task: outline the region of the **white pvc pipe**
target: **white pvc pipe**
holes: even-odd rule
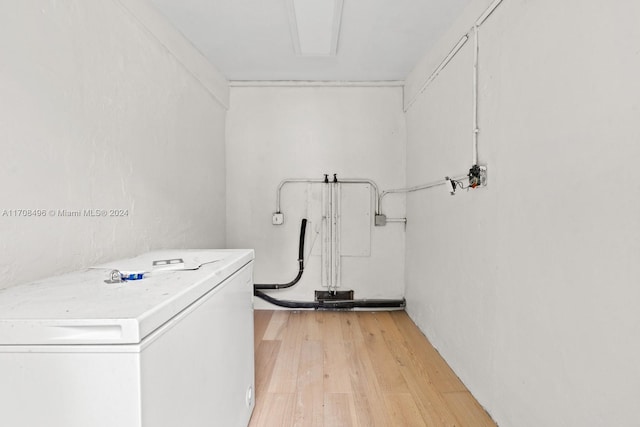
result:
[[[382,205],[383,199],[386,195],[394,193],[406,193],[418,191],[436,187],[447,184],[451,180],[456,180],[456,181],[464,179],[468,177],[467,175],[463,175],[449,179],[445,179],[426,184],[419,185],[411,187],[401,188],[386,190],[382,192],[379,199],[380,213],[382,213]]]
[[[479,132],[480,134],[478,113],[479,107],[479,28],[497,8],[501,4],[503,0],[495,0],[484,12],[475,23],[473,28],[474,42],[474,53],[473,76],[473,146],[472,148],[473,152],[472,165],[478,165],[478,146]]]
[[[285,179],[280,182],[277,188],[276,195],[276,211],[274,212],[280,213],[281,205],[281,193],[282,189],[286,184],[293,183],[325,183],[324,179],[293,178],[288,178],[290,179]],[[340,179],[339,182],[351,184],[370,184],[374,190],[375,196],[375,214],[379,213],[379,207],[378,203],[379,193],[379,188],[376,183],[372,180],[368,179],[354,178]]]
[[[379,189],[376,183],[371,179],[353,178],[343,179],[336,182],[325,183],[325,179],[291,178],[281,180],[276,191],[276,212],[281,213],[281,197],[282,189],[286,184],[293,183],[324,184],[322,191],[322,208],[323,212],[322,231],[322,266],[321,279],[322,285],[333,291],[341,285],[340,227],[340,205],[341,193],[340,184],[369,184],[374,191],[375,213],[379,213]]]
[[[483,13],[478,19],[474,25],[478,27],[482,25],[486,20],[495,10],[502,2],[504,0],[494,0],[494,1]]]
[[[322,286],[329,287],[330,267],[330,245],[329,241],[330,231],[330,213],[328,213],[329,205],[329,184],[322,187],[322,216],[323,214],[322,222],[322,258],[321,278]]]
[[[474,41],[474,51],[473,74],[473,133],[472,156],[472,165],[476,165],[478,162],[478,135],[479,131],[478,124],[478,109],[479,91],[478,87],[479,83],[478,71],[479,53],[478,26],[477,24],[473,27]]]
[[[471,31],[473,31],[474,43],[473,88],[473,146],[472,165],[478,164],[478,145],[479,123],[478,119],[479,89],[479,76],[478,72],[479,56],[479,28],[492,14],[502,2],[504,0],[494,0],[475,22]],[[424,91],[467,42],[470,34],[466,33],[459,41],[436,69],[425,82],[419,91],[407,105],[404,109],[406,113],[416,101],[418,96],[424,92]]]
[[[410,108],[416,101],[419,95],[423,93],[426,89],[439,74],[446,66],[455,56],[464,45],[465,45],[469,38],[469,34],[465,34],[443,60],[429,77],[423,84],[418,92],[404,108],[404,112],[407,112]]]
[[[329,183],[330,203],[330,207],[330,221],[329,225],[330,229],[330,252],[329,257],[330,261],[329,270],[329,290],[333,290],[334,284],[334,270],[335,270],[334,266],[335,258],[334,260],[335,250],[335,192],[334,183]]]
[[[355,184],[367,184],[371,185],[374,191],[375,199],[375,214],[379,214],[379,189],[377,185],[374,181],[367,179],[359,179],[357,178],[353,179],[340,179],[339,181],[340,183]]]
[[[296,179],[285,179],[280,182],[277,188],[276,195],[276,213],[280,213],[281,191],[285,184],[292,183],[324,183],[324,179],[310,179],[304,178],[300,179],[294,178]]]
[[[281,214],[281,198],[282,188],[288,183],[326,184],[322,190],[322,207],[323,211],[322,232],[322,270],[321,277],[322,285],[333,291],[341,285],[340,224],[341,224],[340,209],[341,189],[340,184],[369,184],[374,192],[374,199],[375,213],[379,214],[381,199],[378,186],[373,180],[360,178],[352,178],[342,179],[336,182],[325,183],[325,179],[291,178],[281,180],[276,191],[276,212]]]
[[[334,262],[334,290],[337,290],[341,284],[341,183],[333,183],[334,187],[334,199],[335,201],[334,206],[335,224],[333,232],[335,236],[335,243],[333,256]]]
[[[228,83],[230,87],[401,87],[404,85],[404,81],[358,81],[272,81],[233,81],[233,80]]]
[[[386,223],[407,223],[407,218],[387,218],[386,221]]]

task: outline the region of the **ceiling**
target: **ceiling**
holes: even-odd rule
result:
[[[230,81],[248,80],[269,81],[294,80],[345,81],[376,81],[403,80],[471,0],[151,0],[168,19]],[[335,1],[343,6],[335,55],[323,56],[302,56],[295,35],[297,25],[303,33],[302,23],[291,27],[292,3],[300,12],[305,4]],[[311,18],[319,10],[310,6]]]

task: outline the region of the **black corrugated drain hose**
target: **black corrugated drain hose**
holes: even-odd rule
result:
[[[301,224],[299,242],[299,250],[298,254],[299,270],[297,276],[290,282],[283,284],[254,284],[254,295],[266,301],[275,305],[287,308],[302,308],[332,310],[343,310],[357,308],[404,308],[407,302],[404,299],[396,300],[347,300],[341,301],[337,300],[315,301],[308,302],[298,301],[279,300],[261,291],[269,289],[274,290],[288,288],[298,283],[303,274],[304,268],[304,245],[307,219],[303,218]]]
[[[296,277],[291,281],[287,283],[283,284],[254,284],[254,290],[267,289],[281,289],[288,288],[294,285],[299,282],[302,277],[304,269],[304,246],[306,229],[307,219],[303,218],[301,222],[299,242],[299,249],[298,256],[299,270]]]
[[[254,290],[254,295],[268,302],[281,307],[299,309],[308,308],[306,309],[329,310],[346,310],[356,308],[386,309],[394,308],[403,309],[406,305],[405,298],[397,300],[377,299],[367,300],[363,299],[357,300],[327,300],[306,302],[300,301],[279,300],[258,290]]]

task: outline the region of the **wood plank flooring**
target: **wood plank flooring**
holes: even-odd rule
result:
[[[256,404],[250,424],[251,427],[274,427],[295,426],[334,427],[351,426],[374,427],[444,426],[473,427],[496,426],[491,419],[411,320],[404,311],[377,312],[277,311],[255,310]]]

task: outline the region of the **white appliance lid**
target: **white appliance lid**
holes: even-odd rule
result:
[[[109,263],[83,270],[16,286],[0,290],[0,345],[123,344],[135,344],[172,318],[255,258],[252,250],[165,250],[152,252],[133,258]],[[112,269],[123,271],[147,271],[143,279],[126,281],[121,283],[105,283]],[[153,269],[153,261],[183,259],[183,264],[172,266],[185,270],[158,269]]]

